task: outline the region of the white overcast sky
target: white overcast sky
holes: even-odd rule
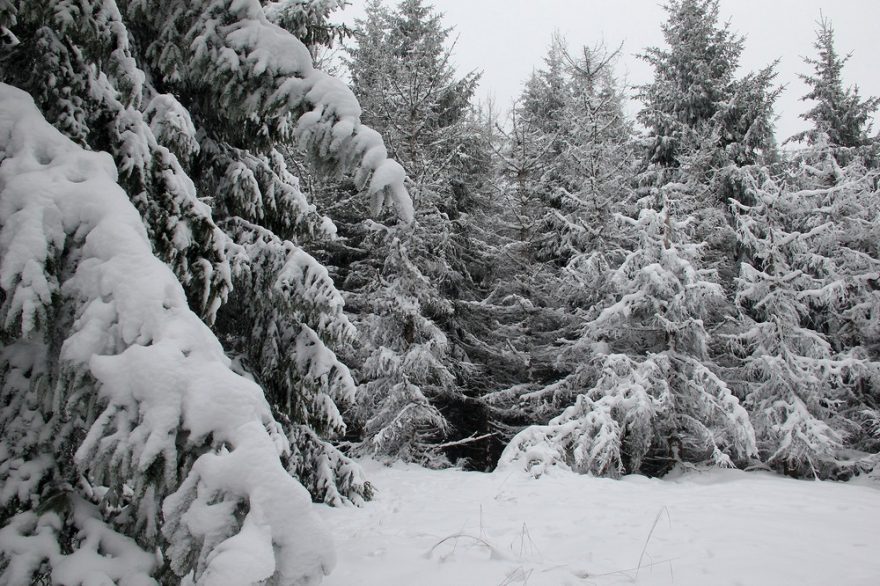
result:
[[[653,70],[634,56],[648,46],[664,46],[660,25],[666,17],[661,2],[650,0],[435,0],[433,6],[445,15],[444,21],[458,37],[453,59],[462,73],[474,70],[483,71],[478,96],[481,101],[492,95],[498,108],[506,109],[519,93],[523,82],[535,68],[540,67],[554,30],[564,35],[573,49],[603,40],[611,48],[623,42],[623,56],[618,67],[618,75],[626,78],[631,85],[650,82]],[[807,90],[796,74],[811,72],[801,57],[814,55],[815,25],[821,13],[834,24],[837,52],[853,54],[844,71],[845,83],[858,85],[863,96],[880,94],[880,0],[720,0],[722,19],[729,19],[733,31],[746,36],[745,48],[741,61],[742,72],[756,70],[779,58],[777,82],[787,87],[776,103],[777,136],[782,140],[803,128],[805,124],[797,115],[809,107],[799,99]],[[353,0],[340,18],[347,23],[363,15],[364,0]]]

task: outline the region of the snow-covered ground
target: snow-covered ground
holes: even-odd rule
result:
[[[619,584],[660,585],[880,585],[880,490],[875,486],[794,480],[770,474],[729,470],[692,472],[669,481],[632,476],[618,481],[556,471],[537,480],[518,470],[509,469],[487,474],[450,470],[437,472],[400,464],[389,468],[369,461],[363,464],[378,490],[376,498],[361,509],[314,506],[335,536],[339,564],[325,582],[326,586],[430,586],[443,585],[462,586]]]

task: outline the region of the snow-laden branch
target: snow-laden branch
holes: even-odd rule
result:
[[[168,77],[203,86],[213,102],[210,107],[221,108],[231,118],[235,113],[244,124],[259,119],[267,122],[256,130],[270,137],[277,132],[293,136],[322,163],[354,174],[356,184],[373,195],[374,211],[386,203],[393,204],[403,221],[411,221],[413,213],[412,203],[404,184],[405,172],[399,163],[390,159],[380,134],[360,122],[361,108],[353,93],[342,81],[314,68],[309,50],[299,39],[268,19],[259,0],[196,0],[187,3],[134,0],[128,3],[130,11],[144,17],[160,32],[155,44],[148,52],[158,55],[158,65]],[[178,52],[169,51],[167,44],[177,45]]]

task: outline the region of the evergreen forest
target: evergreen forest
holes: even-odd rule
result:
[[[318,584],[335,564],[330,535],[312,505],[365,506],[378,490],[360,465],[364,459],[486,472],[509,465],[537,478],[559,469],[598,477],[665,476],[672,471],[734,468],[815,480],[880,479],[880,138],[870,126],[880,101],[843,82],[847,58],[829,19],[817,19],[813,52],[802,64],[804,133],[777,137],[774,104],[784,85],[770,60],[764,69],[742,72],[740,62],[747,40],[719,15],[718,0],[667,0],[662,46],[633,48],[654,71],[651,83],[629,88],[619,75],[620,47],[574,47],[557,35],[509,108],[499,112],[476,99],[481,72],[463,73],[454,68],[455,34],[429,0],[371,1],[353,27],[334,19],[347,0],[0,0],[0,585]]]

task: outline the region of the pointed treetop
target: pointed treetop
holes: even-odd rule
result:
[[[809,86],[811,90],[801,99],[815,101],[815,106],[799,117],[812,123],[813,127],[794,136],[790,140],[798,141],[805,140],[811,144],[816,143],[823,134],[831,145],[846,148],[862,146],[869,142],[870,118],[880,105],[880,98],[876,97],[860,98],[858,86],[844,87],[842,75],[843,68],[851,55],[840,56],[835,49],[834,40],[834,30],[830,21],[821,16],[817,23],[815,47],[818,53],[816,58],[804,58],[804,62],[813,67],[813,75],[800,75],[801,79]]]

